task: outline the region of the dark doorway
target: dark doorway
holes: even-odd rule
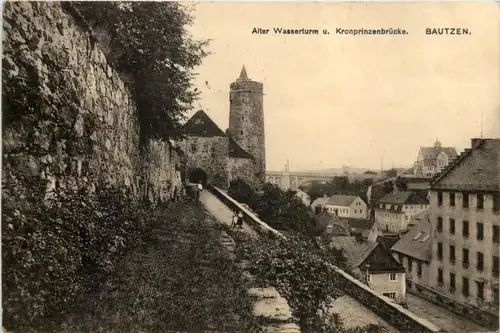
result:
[[[207,185],[207,175],[205,171],[203,169],[199,168],[196,168],[190,171],[189,178],[190,183],[201,183],[205,189]]]

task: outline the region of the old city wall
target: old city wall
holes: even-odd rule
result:
[[[229,149],[227,137],[219,136],[200,137],[196,136],[190,136],[183,140],[178,142],[178,146],[183,150],[186,155],[186,166],[187,170],[183,170],[183,172],[191,173],[197,169],[201,169],[206,174],[208,182],[224,188],[229,185],[228,172],[228,153]]]
[[[136,107],[133,96],[118,73],[107,60],[93,36],[91,29],[82,27],[60,2],[11,2],[4,5],[3,106],[3,133],[4,171],[41,174],[51,181],[49,187],[82,186],[92,188],[99,183],[122,185],[138,196],[143,191],[153,196],[162,190],[169,191],[168,186],[175,182],[175,157],[169,142],[150,142],[144,150],[139,143],[139,126]],[[143,167],[143,160],[149,161],[152,166]]]

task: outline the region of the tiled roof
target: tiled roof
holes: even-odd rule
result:
[[[429,210],[427,210],[416,215],[411,223],[416,225],[409,230],[397,243],[393,245],[391,249],[396,252],[401,253],[410,257],[424,261],[429,262],[431,258],[430,234],[431,228],[430,223],[428,222]]]
[[[376,242],[369,242],[359,241],[353,236],[333,236],[332,239],[332,245],[338,249],[342,249],[347,258],[348,263],[354,267],[358,267],[370,254],[379,244]]]
[[[200,110],[193,115],[186,123],[183,127],[184,133],[188,135],[208,137],[225,137],[226,135],[204,111]]]
[[[238,145],[236,141],[231,137],[229,137],[229,157],[238,158],[250,159],[254,159],[254,156],[246,151]]]
[[[323,228],[324,228],[331,223],[336,222],[340,222],[340,220],[337,215],[329,213],[325,211],[323,211],[316,215],[316,218],[318,223],[318,227]]]
[[[366,219],[348,218],[342,218],[342,222],[347,223],[349,227],[349,228],[356,229],[367,230],[371,230],[373,223],[372,221]]]
[[[477,139],[477,141],[471,149],[466,151],[458,157],[456,161],[450,165],[438,176],[431,186],[434,189],[452,189],[485,190],[500,190],[500,139]]]
[[[428,200],[420,194],[415,192],[409,191],[398,191],[396,190],[379,200],[380,203],[397,204],[401,205],[402,204],[412,205],[415,204],[429,204]]]
[[[356,200],[357,196],[345,195],[332,195],[328,200],[326,203],[326,204],[342,206],[349,206]]]
[[[313,207],[313,208],[317,206],[322,206],[328,201],[328,197],[324,198],[326,197],[320,197],[316,199],[312,202],[311,206]]]

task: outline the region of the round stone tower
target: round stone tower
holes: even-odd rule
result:
[[[229,133],[240,146],[255,157],[256,167],[256,180],[261,184],[265,182],[265,136],[264,123],[263,100],[263,83],[253,81],[248,78],[245,67],[243,65],[239,78],[230,85],[230,102],[229,125]]]

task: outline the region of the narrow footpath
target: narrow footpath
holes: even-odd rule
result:
[[[232,222],[233,212],[224,204],[220,200],[207,190],[203,190],[200,196],[200,200],[205,208],[216,220],[229,226],[231,226]],[[257,232],[246,223],[243,223],[243,231],[246,233],[257,236]]]

